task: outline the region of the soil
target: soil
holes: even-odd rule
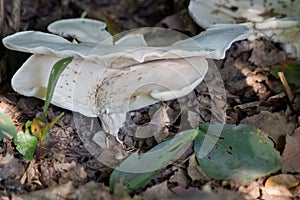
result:
[[[5,139],[0,142],[0,199],[7,199],[139,199],[156,199],[195,198],[200,196],[204,199],[265,199],[274,197],[264,191],[264,183],[267,176],[246,184],[235,180],[229,181],[220,181],[209,178],[199,167],[190,147],[178,161],[164,168],[150,184],[136,191],[131,196],[123,197],[117,192],[111,194],[108,187],[109,177],[113,169],[104,162],[100,162],[96,155],[101,142],[88,144],[81,141],[83,137],[95,137],[90,133],[79,133],[74,120],[84,120],[80,115],[54,106],[50,106],[48,117],[49,122],[62,112],[66,112],[48,135],[45,141],[40,158],[29,161],[20,155],[11,141]],[[226,58],[221,61],[214,61],[218,68],[225,86],[227,100],[220,99],[219,103],[226,108],[226,123],[231,124],[247,123],[267,132],[273,132],[272,138],[276,144],[276,148],[282,153],[285,144],[279,142],[284,135],[293,133],[300,123],[299,118],[300,108],[299,104],[300,90],[293,91],[294,99],[290,100],[282,88],[282,83],[270,74],[271,69],[277,64],[286,61],[287,57],[278,44],[265,40],[252,41],[244,40],[233,44],[226,54]],[[58,19],[79,17],[85,12],[88,18],[98,19],[106,22],[110,31],[115,33],[135,28],[157,26],[173,29],[191,36],[202,30],[190,18],[186,9],[188,1],[147,0],[143,1],[138,0],[106,1],[49,0],[36,2],[25,0],[21,3],[18,1],[4,2],[4,20],[1,24],[1,38],[18,31],[27,30],[38,30],[45,31],[48,24]],[[194,90],[195,98],[188,96],[178,100],[163,102],[135,111],[128,113],[126,124],[119,132],[119,138],[124,144],[118,144],[112,136],[105,136],[105,141],[121,148],[110,150],[105,160],[123,158],[128,154],[134,151],[145,151],[178,132],[180,115],[183,105],[190,105],[194,110],[188,114],[191,127],[200,122],[209,122],[214,113],[210,110],[212,99],[208,94],[208,83],[204,81]],[[0,97],[0,111],[6,114],[12,118],[18,130],[22,130],[26,121],[41,115],[44,101],[31,97],[24,97],[13,91],[10,85],[10,77],[29,55],[23,53],[10,51],[1,46],[0,59],[1,80]],[[157,136],[141,139],[132,134],[133,130],[140,136],[157,129],[149,124],[155,114],[156,126],[160,127]],[[289,198],[281,194],[283,198]]]

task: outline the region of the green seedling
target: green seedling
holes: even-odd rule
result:
[[[0,113],[0,139],[6,138],[10,139],[14,138],[14,142],[17,147],[17,149],[25,158],[29,160],[33,159],[36,151],[37,145],[39,145],[36,155],[37,160],[39,158],[43,143],[47,135],[50,130],[64,114],[63,112],[49,123],[46,122],[48,108],[50,104],[57,82],[61,74],[68,65],[72,62],[73,57],[69,57],[60,60],[54,64],[49,78],[45,102],[43,110],[42,118],[35,118],[31,121],[27,121],[25,125],[25,131],[17,132],[13,122],[9,117],[2,113]]]
[[[38,160],[43,144],[43,143],[47,135],[50,130],[64,114],[63,112],[49,123],[46,122],[48,108],[50,104],[57,82],[61,74],[64,70],[71,62],[73,59],[73,57],[69,57],[60,60],[55,63],[51,71],[50,76],[48,82],[45,104],[44,103],[42,118],[35,118],[31,121],[27,121],[30,125],[26,128],[25,132],[29,132],[32,135],[38,138],[38,142],[39,146],[36,157]]]
[[[38,138],[30,134],[30,127],[32,123],[32,121],[27,121],[25,125],[25,129],[24,133],[23,131],[18,132],[17,135],[14,140],[14,144],[18,147],[15,148],[28,160],[32,160],[34,157],[38,143]]]

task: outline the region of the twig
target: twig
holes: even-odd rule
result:
[[[284,87],[290,102],[292,102],[294,98],[294,96],[286,80],[285,76],[283,72],[278,72],[278,76],[280,79]]]
[[[0,37],[2,37],[4,32],[4,27],[5,23],[4,19],[5,15],[4,2],[4,0],[0,0]]]
[[[18,32],[20,27],[21,15],[21,0],[13,0],[12,11],[11,16],[13,23],[13,27],[16,32]]]

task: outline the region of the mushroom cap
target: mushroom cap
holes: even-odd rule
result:
[[[233,23],[249,22],[246,25],[250,28],[252,33],[249,39],[251,40],[259,38],[265,38],[274,42],[280,43],[283,48],[287,53],[289,57],[300,59],[300,16],[299,18],[300,10],[300,0],[295,0],[280,1],[266,0],[236,1],[234,0],[224,1],[214,0],[210,1],[198,0],[191,0],[189,6],[189,12],[196,23],[205,28],[212,27],[216,24],[228,24],[229,27]],[[286,18],[280,18],[284,16]]]
[[[178,54],[182,57],[188,57],[201,56],[214,59],[221,59],[225,57],[225,52],[233,42],[239,40],[247,38],[250,32],[248,27],[244,25],[232,25],[230,26],[220,26],[211,28],[194,37],[177,42],[169,46],[155,47],[150,47],[142,45],[138,47],[140,51],[136,51],[136,46],[131,45],[125,46],[124,41],[113,45],[90,43],[84,43],[74,44],[63,38],[56,35],[35,31],[29,31],[19,32],[4,38],[3,43],[7,48],[20,51],[37,54],[43,54],[61,57],[66,57],[70,56],[97,61],[105,61],[107,67],[116,68],[126,67],[129,65],[160,59],[165,59],[178,58]],[[127,37],[127,44],[134,44],[137,42],[131,37]],[[120,62],[115,59],[120,57]]]
[[[59,20],[52,23],[47,27],[49,32],[51,32],[60,35],[64,37],[71,37],[81,42],[94,43],[102,43],[104,40],[108,43],[112,43],[112,37],[109,32],[105,31],[106,25],[104,22],[96,20],[89,19],[83,18],[76,18],[72,19],[69,19]]]
[[[278,19],[272,18],[259,23],[253,24],[253,28],[251,36],[249,39],[252,40],[258,38],[266,38],[271,40],[274,42],[280,43],[283,49],[284,49],[288,56],[300,60],[300,16],[296,17],[290,18],[284,18]]]
[[[40,54],[35,54],[30,56],[18,71],[14,75],[11,81],[12,88],[17,92],[23,95],[28,96],[33,96],[44,100],[46,96],[48,81],[53,65],[62,58],[61,57],[51,56]],[[91,107],[92,103],[90,101],[86,101],[86,99],[77,99],[73,98],[76,81],[80,68],[84,59],[76,58],[72,60],[72,61],[62,73],[60,76],[50,103],[60,107],[77,112],[79,112],[87,116],[92,117],[96,117],[97,115],[91,111]],[[99,65],[92,62],[91,63],[87,63],[91,69],[96,68],[100,70]],[[86,86],[92,83],[90,82],[86,81],[82,83]],[[89,91],[87,87],[83,92]],[[90,77],[94,78],[91,74]]]
[[[204,0],[191,0],[188,8],[191,15],[195,22],[204,28],[209,28],[211,25],[218,24],[241,23],[246,22],[261,22],[269,18],[278,17],[276,18],[287,17],[293,17],[299,15],[300,11],[300,5],[299,1],[289,0],[282,1],[266,0],[250,0],[246,1],[228,0],[212,0],[208,1]]]

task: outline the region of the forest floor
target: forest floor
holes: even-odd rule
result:
[[[83,143],[78,133],[74,118],[79,116],[71,112],[51,105],[48,116],[49,121],[62,112],[66,113],[49,133],[39,160],[29,161],[19,154],[12,142],[8,140],[0,140],[0,199],[118,199],[118,194],[110,194],[108,185],[109,176],[113,169],[94,157],[91,148]],[[268,133],[272,132],[272,138],[276,144],[276,149],[282,153],[285,142],[281,140],[285,135],[292,134],[300,122],[300,91],[294,90],[294,100],[290,100],[282,88],[282,83],[270,73],[274,66],[287,60],[285,53],[278,45],[266,40],[260,40],[252,41],[245,40],[234,43],[227,52],[224,61],[215,61],[223,80],[227,96],[226,107],[226,124],[249,124]],[[151,27],[156,26],[173,29],[191,36],[201,31],[188,15],[187,2],[161,0],[131,1],[92,1],[54,0],[33,2],[28,0],[23,0],[21,7],[10,2],[5,5],[5,21],[1,26],[1,38],[18,31],[27,30],[38,30],[45,31],[48,24],[59,19],[80,17],[84,11],[88,18],[98,19],[106,22],[110,31],[116,33],[140,27]],[[268,177],[264,177],[246,184],[236,180],[228,181],[214,180],[205,175],[198,165],[195,157],[188,152],[182,160],[164,168],[162,172],[144,188],[139,189],[131,198],[138,199],[176,199],[176,194],[180,194],[190,198],[216,199],[286,199],[299,197],[300,191],[296,186],[300,186],[300,181],[293,188],[279,191],[269,191],[265,188],[264,184]],[[10,116],[20,131],[23,127],[25,122],[41,115],[44,102],[35,98],[22,96],[13,91],[10,85],[11,76],[15,71],[29,55],[23,53],[10,51],[1,46],[0,57],[1,82],[0,93],[0,111]],[[147,149],[158,143],[168,136],[176,134],[176,128],[164,127],[164,135],[159,137],[152,137],[144,140],[138,139],[129,134],[125,127],[119,134],[119,138],[123,141],[125,151]],[[201,83],[195,90],[197,107],[203,121],[208,123],[212,114],[210,110],[210,98],[207,94],[205,83]],[[156,105],[135,111],[130,114],[138,120],[128,120],[125,124],[144,124],[149,122],[149,114]],[[169,119],[177,120],[180,110],[177,105],[177,101],[159,103],[164,105]],[[19,8],[20,15],[16,14]],[[189,119],[192,124],[194,119]]]

